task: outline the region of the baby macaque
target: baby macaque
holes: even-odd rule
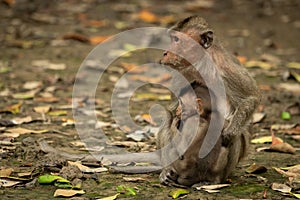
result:
[[[194,91],[194,96],[193,98],[190,91],[184,92],[185,88],[179,88],[183,91],[179,94],[178,106],[173,106],[170,110],[169,118],[159,132],[157,144],[158,148],[162,148],[169,144],[177,134],[182,134],[182,141],[186,136],[185,132],[198,123],[198,128],[194,137],[191,141],[185,152],[181,155],[180,146],[178,152],[170,152],[178,154],[178,159],[163,169],[160,175],[160,181],[165,184],[172,185],[191,186],[195,184],[212,183],[217,183],[224,182],[229,175],[246,152],[250,135],[249,129],[251,124],[251,117],[257,106],[260,100],[260,94],[255,82],[245,68],[227,53],[218,41],[204,19],[198,16],[191,16],[179,22],[170,30],[171,44],[170,49],[164,53],[161,63],[179,71],[189,82]],[[202,145],[207,134],[210,123],[219,123],[220,119],[224,121],[224,125],[219,137],[211,151],[203,158],[199,157],[199,152]],[[210,84],[214,82],[216,71],[219,74],[224,85],[226,96],[226,106],[223,116],[217,104],[212,97],[219,95],[209,90]],[[162,151],[161,159],[165,159],[168,155],[168,152]],[[198,109],[193,109],[190,105],[198,102]],[[187,40],[187,36],[193,39],[196,43],[191,42]],[[196,51],[197,46],[201,45],[201,51]],[[209,76],[205,77],[208,82],[203,81],[202,76]],[[202,73],[197,72],[197,67],[200,68]],[[195,110],[201,111],[198,114]],[[182,114],[179,120],[179,114]],[[211,59],[211,61],[204,60]]]

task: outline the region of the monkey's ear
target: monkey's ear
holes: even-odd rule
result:
[[[210,47],[212,45],[213,41],[213,31],[209,30],[207,31],[206,31],[202,33],[201,32],[200,39],[200,44],[206,49]]]

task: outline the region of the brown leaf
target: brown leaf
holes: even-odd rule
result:
[[[13,169],[11,168],[3,168],[5,169],[0,169],[0,176],[1,178],[5,177],[9,177],[13,171]]]
[[[44,133],[49,131],[47,130],[32,130],[19,127],[20,128],[17,128],[7,129],[7,132],[12,133],[24,134],[35,133]]]
[[[273,168],[274,170],[283,175],[286,177],[291,177],[295,178],[300,177],[300,174],[298,173],[291,172],[287,171],[287,172],[281,169],[274,167]]]
[[[280,89],[282,89],[288,91],[289,91],[296,94],[300,94],[300,84],[298,83],[281,83],[276,86]]]
[[[247,60],[247,57],[243,56],[237,56],[238,61],[242,64],[245,64]]]
[[[296,150],[293,146],[289,144],[284,142],[285,143],[281,143],[273,144],[270,146],[270,149],[275,151],[280,152],[293,154],[297,151]]]
[[[280,139],[274,136],[276,135],[274,133],[271,128],[272,140],[272,145],[280,144],[284,142]]]
[[[246,173],[253,174],[258,174],[263,173],[267,171],[267,168],[263,166],[259,165],[258,165],[255,163],[254,163],[246,169]]]
[[[18,184],[22,182],[20,181],[8,180],[4,179],[0,179],[0,187],[10,187]]]
[[[26,116],[28,117],[19,118],[15,118],[11,120],[14,124],[18,124],[19,126],[19,124],[28,123],[32,122],[33,120],[31,116]]]
[[[96,45],[106,40],[112,36],[90,36],[92,37],[88,37],[90,38],[88,39],[90,44],[95,45]]]
[[[157,125],[153,120],[150,114],[142,114],[142,116],[141,116],[143,120],[147,122],[152,125],[156,126]]]
[[[284,184],[278,183],[273,183],[271,187],[273,189],[271,190],[279,191],[283,193],[287,193],[291,192],[292,188],[291,188],[288,186]]]
[[[129,182],[145,182],[146,180],[146,179],[139,177],[123,177],[123,180]]]
[[[27,82],[23,85],[24,90],[25,89],[30,90],[38,88],[42,86],[42,82],[40,81],[29,81]]]
[[[64,35],[63,38],[63,39],[68,40],[75,40],[81,42],[88,43],[90,40],[88,36],[82,34],[76,33],[68,33]]]
[[[51,107],[52,106],[37,106],[39,107],[34,107],[33,110],[38,113],[43,114],[48,113],[50,111]]]
[[[147,10],[142,10],[141,12],[140,10],[138,17],[145,22],[152,23],[157,22],[159,18],[157,17],[159,16],[157,16],[151,12]]]
[[[82,194],[86,193],[82,190],[78,190],[62,189],[57,189],[54,194],[54,197],[62,196],[65,197],[71,197],[78,194]]]
[[[147,66],[139,66],[133,63],[127,63],[123,62],[119,65],[126,70],[126,72],[135,73],[137,73],[135,74],[145,72],[149,69],[148,68]]]
[[[19,103],[7,106],[5,108],[1,109],[0,108],[0,113],[3,112],[8,112],[14,114],[16,114],[20,112],[20,109],[23,103],[21,102],[19,102]]]
[[[265,118],[266,114],[267,113],[263,113],[262,112],[258,113],[254,113],[252,117],[253,118],[252,122],[255,123],[259,123],[260,122]]]

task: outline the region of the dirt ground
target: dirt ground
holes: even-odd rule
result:
[[[75,154],[81,154],[89,152],[82,144],[74,124],[71,104],[73,87],[77,71],[83,61],[97,44],[108,37],[129,29],[152,26],[169,27],[178,20],[196,14],[205,18],[229,52],[235,55],[248,69],[257,82],[262,92],[263,98],[257,112],[264,119],[258,119],[253,128],[253,138],[259,138],[263,136],[271,136],[271,131],[277,136],[294,147],[296,153],[287,153],[264,150],[258,151],[263,147],[267,148],[271,144],[252,144],[247,157],[238,166],[228,181],[231,185],[214,194],[189,188],[189,193],[181,198],[186,199],[297,199],[292,194],[276,191],[270,188],[275,183],[284,184],[292,188],[292,193],[300,194],[299,172],[292,177],[278,173],[273,167],[285,167],[300,164],[300,125],[300,69],[299,65],[300,2],[296,0],[256,0],[252,1],[240,0],[202,0],[186,1],[172,0],[168,1],[148,0],[144,1],[130,0],[123,1],[91,0],[80,1],[76,0],[58,1],[26,0],[19,1],[1,0],[0,5],[0,24],[1,28],[0,41],[1,46],[0,63],[0,191],[1,199],[59,199],[64,197],[52,197],[58,187],[53,185],[42,185],[37,182],[38,176],[51,173],[58,174],[71,181],[74,186],[79,182],[84,193],[71,199],[98,199],[117,194],[116,187],[121,185],[136,190],[136,195],[121,193],[117,199],[173,199],[167,194],[176,188],[159,185],[158,174],[154,173],[139,175],[116,174],[108,172],[94,173],[82,173],[78,168],[74,169],[67,164],[68,159],[51,154],[47,154],[41,150],[38,140],[43,139],[58,150]],[[139,143],[126,137],[125,131],[116,125],[111,106],[111,96],[116,82],[128,69],[128,64],[141,65],[145,63],[158,61],[163,53],[160,49],[134,52],[113,62],[104,73],[99,82],[96,94],[97,119],[101,122],[100,126],[113,143],[132,152],[156,150],[153,134]],[[129,109],[131,117],[141,126],[156,127],[145,118],[151,105],[158,103],[165,106],[169,104],[168,91],[158,85],[165,80],[163,76],[158,76],[157,84],[148,84],[135,91],[138,95],[131,99]],[[267,169],[259,174],[245,172],[253,162]],[[19,181],[19,183],[8,186],[4,184],[4,180]],[[91,168],[102,167],[99,163],[84,163]],[[88,103],[88,99],[75,100],[79,104]],[[79,79],[88,82],[84,74],[79,74]],[[143,79],[142,75],[136,72],[136,78]],[[102,146],[102,152],[106,151],[107,144]],[[152,94],[152,97],[145,98],[146,94]],[[127,50],[133,47],[128,45]]]

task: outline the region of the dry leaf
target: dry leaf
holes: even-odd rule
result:
[[[33,60],[35,61],[31,61],[33,62],[31,63],[33,67],[43,68],[45,69],[58,70],[62,70],[66,69],[66,64],[64,63],[52,63],[48,60]]]
[[[268,70],[272,69],[274,66],[272,64],[265,62],[261,61],[257,61],[251,60],[253,61],[249,61],[244,64],[245,66],[249,68],[256,67]]]
[[[63,118],[62,121],[63,121],[62,126],[71,126],[75,125],[75,120],[73,119],[69,119]]]
[[[158,22],[158,20],[159,18],[154,14],[147,10],[142,10],[141,12],[140,10],[138,17],[145,22],[152,23]]]
[[[153,120],[150,114],[142,114],[142,116],[141,116],[143,120],[147,122],[152,125],[156,126],[157,125]]]
[[[147,181],[143,178],[139,177],[123,177],[123,180],[129,182],[142,182]]]
[[[263,173],[267,171],[267,168],[263,166],[259,165],[258,165],[255,163],[252,164],[252,165],[248,167],[245,171],[247,172],[245,173],[254,174],[258,174]]]
[[[71,143],[71,144],[77,147],[80,147],[85,146],[85,143],[80,140],[75,141],[69,143]]]
[[[111,125],[111,123],[109,122],[97,121],[95,125],[95,129],[100,129],[106,127],[110,127]]]
[[[28,123],[33,121],[31,116],[26,116],[28,117],[19,118],[15,118],[11,120],[13,123],[19,125],[24,123]]]
[[[274,170],[283,175],[287,177],[290,177],[295,178],[300,177],[300,174],[298,173],[296,173],[288,171],[287,172],[281,169],[274,167],[273,168]]]
[[[118,198],[116,197],[118,197],[120,193],[118,193],[112,196],[102,198],[98,199],[95,200],[114,200]]]
[[[53,111],[46,113],[51,116],[63,116],[67,115],[68,111],[64,110],[57,110]]]
[[[284,142],[285,143],[278,143],[273,145],[273,143],[270,147],[271,150],[279,152],[288,153],[294,154],[296,151],[296,150],[293,146],[289,144]]]
[[[291,73],[290,71],[291,75],[295,78],[297,82],[300,82],[300,74],[295,71],[291,71]]]
[[[274,132],[273,132],[271,128],[272,140],[272,145],[280,144],[283,143],[282,139],[279,138],[275,136]]]
[[[99,28],[104,26],[107,25],[107,20],[86,20],[88,21],[84,21],[83,24],[86,26]]]
[[[291,136],[291,138],[299,142],[300,142],[300,135],[295,135],[297,136]]]
[[[19,102],[19,103],[8,106],[7,106],[3,109],[0,110],[0,114],[2,112],[8,112],[14,114],[16,114],[20,112],[20,109],[23,103],[21,102]]]
[[[273,143],[272,142],[272,136],[262,136],[264,137],[256,138],[251,140],[251,143],[256,144]],[[276,140],[283,142],[283,140],[277,137]]]
[[[169,95],[160,95],[149,93],[138,93],[140,94],[135,94],[132,100],[135,101],[153,100],[171,100],[171,95],[167,94]]]
[[[13,171],[13,169],[11,168],[3,168],[5,169],[1,169],[0,172],[0,176],[1,178],[5,177],[9,177]]]
[[[52,106],[37,106],[39,107],[34,107],[33,110],[38,113],[43,114],[48,113],[50,111],[51,107]]]
[[[84,194],[86,193],[82,190],[77,190],[61,189],[57,189],[54,194],[54,197],[62,196],[65,197],[71,197],[78,194]]]
[[[30,82],[26,82],[23,86],[24,89],[30,90],[38,88],[42,86],[42,82],[40,81],[28,81]]]
[[[271,130],[284,130],[291,129],[297,126],[297,124],[274,124],[271,126]]]
[[[75,162],[69,161],[68,162],[69,165],[78,167],[80,170],[81,171],[84,173],[98,173],[108,171],[108,169],[104,167],[92,168],[82,165],[80,161]]]
[[[90,41],[88,37],[88,36],[82,34],[76,33],[68,33],[64,35],[63,38],[63,39],[67,40],[72,39],[70,40],[75,40],[80,42],[84,42],[86,43]]]
[[[296,83],[280,83],[276,86],[280,89],[284,89],[283,90],[289,91],[296,94],[300,94],[300,84]]]
[[[11,96],[15,99],[30,99],[34,98],[35,94],[40,90],[38,89],[33,89],[35,90],[31,90],[27,92],[17,93],[16,93]]]
[[[289,68],[300,69],[300,63],[298,62],[291,62],[287,64],[288,69]]]
[[[273,189],[271,190],[279,191],[283,193],[287,193],[291,192],[291,189],[293,189],[288,186],[284,184],[278,183],[273,183],[271,187]]]
[[[238,61],[242,64],[245,64],[247,60],[247,57],[243,56],[237,56]]]
[[[93,45],[96,45],[106,40],[112,36],[92,36],[90,37],[89,38],[89,43]]]
[[[148,69],[148,67],[146,66],[139,66],[133,63],[127,63],[123,62],[119,65],[123,68],[128,72],[137,74],[138,73],[146,72]]]
[[[198,190],[202,190],[200,189],[207,190],[213,190],[222,188],[230,186],[230,184],[217,184],[213,185],[205,185],[197,187],[195,188]]]
[[[12,133],[22,134],[37,133],[45,133],[50,131],[46,130],[33,130],[22,128],[18,127],[20,128],[17,128],[7,129],[7,132]]]
[[[0,179],[0,187],[10,187],[18,184],[22,182],[19,181],[17,181],[2,179]]]
[[[0,138],[16,138],[20,136],[20,134],[18,133],[2,133],[0,136]]]
[[[253,118],[252,122],[255,123],[259,123],[260,122],[265,118],[266,114],[267,113],[254,113],[252,117]]]
[[[298,165],[295,165],[287,167],[283,167],[280,169],[284,170],[288,170],[290,172],[299,173],[300,176],[300,164],[296,164]]]
[[[17,173],[18,177],[22,177],[31,176],[32,175],[32,171],[28,171],[30,172],[21,172]]]

